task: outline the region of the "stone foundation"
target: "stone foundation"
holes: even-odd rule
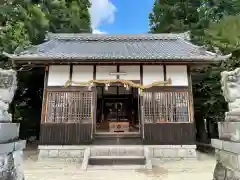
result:
[[[129,145],[121,146],[100,146],[102,145],[96,146],[55,146],[47,145],[45,146],[41,145],[38,147],[39,151],[39,160],[49,158],[56,158],[69,160],[81,161],[84,157],[84,153],[87,148],[94,149],[95,152],[98,149],[102,149],[98,151],[104,152],[102,151],[104,150],[106,154],[103,155],[108,156],[114,153],[111,151],[118,149],[121,149],[121,154],[123,149],[125,154],[126,155],[131,155],[129,154],[130,152],[132,156],[135,155],[139,155],[139,151],[143,148],[148,150],[149,155],[148,153],[149,158],[154,159],[162,160],[169,159],[195,159],[196,157],[196,145],[165,145],[143,146],[141,145],[137,146],[133,145],[133,146]],[[131,151],[127,151],[130,150],[131,148]],[[119,151],[120,154],[120,150]]]
[[[240,180],[240,143],[236,142],[227,141],[216,139],[212,139],[212,145],[215,149],[216,147],[216,156],[217,162],[214,173],[214,180],[232,180],[230,179],[236,180]]]
[[[149,148],[150,156],[150,157],[154,158],[163,159],[181,159],[196,158],[196,145],[158,145],[154,146],[145,146]]]
[[[80,161],[82,160],[84,156],[84,152],[87,147],[88,146],[63,146],[59,145],[59,146],[48,145],[46,146],[40,145],[38,146],[39,152],[38,160],[47,159],[56,158],[64,160],[75,161]]]
[[[23,149],[24,149],[26,145],[26,141],[19,140],[19,141],[8,143],[0,144],[0,179],[3,180],[24,180],[23,165]]]

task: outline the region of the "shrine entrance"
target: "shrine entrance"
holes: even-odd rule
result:
[[[96,122],[97,120],[96,127],[96,134],[140,134],[140,116],[139,112],[140,102],[139,96],[138,89],[134,88],[126,88],[121,84],[115,84],[117,85],[112,85],[106,88],[105,86],[97,86],[97,111]]]

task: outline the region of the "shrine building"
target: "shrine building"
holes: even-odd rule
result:
[[[119,145],[123,146],[150,147],[153,156],[157,156],[157,150],[166,149],[163,156],[167,156],[168,152],[177,149],[174,155],[179,156],[179,150],[185,150],[185,156],[196,156],[196,147],[192,89],[190,72],[191,68],[221,61],[229,58],[206,50],[191,43],[182,34],[157,34],[123,35],[73,34],[49,34],[45,42],[27,49],[21,53],[8,55],[15,65],[19,67],[27,65],[45,66],[44,90],[42,110],[39,149],[43,155],[48,149],[48,156],[55,150],[84,150],[88,147],[94,147],[104,145],[114,146]]]

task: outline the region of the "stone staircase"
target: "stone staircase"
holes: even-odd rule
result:
[[[82,169],[85,170],[89,168],[102,169],[105,167],[109,168],[110,167],[118,168],[123,169],[121,168],[128,169],[133,169],[146,167],[150,169],[152,168],[151,162],[149,158],[148,157],[148,149],[144,148],[145,147],[140,145],[138,146],[126,146],[115,145],[111,146],[93,146],[86,149],[84,154],[84,158],[82,164]]]

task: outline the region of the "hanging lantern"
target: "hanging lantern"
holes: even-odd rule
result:
[[[89,92],[90,90],[91,92],[92,87],[90,84],[88,87]]]
[[[127,84],[126,86],[126,90],[129,90],[129,86]]]
[[[104,90],[105,88],[105,91],[108,91],[108,85],[106,83]]]
[[[139,88],[138,91],[140,96],[143,96],[143,89]]]

